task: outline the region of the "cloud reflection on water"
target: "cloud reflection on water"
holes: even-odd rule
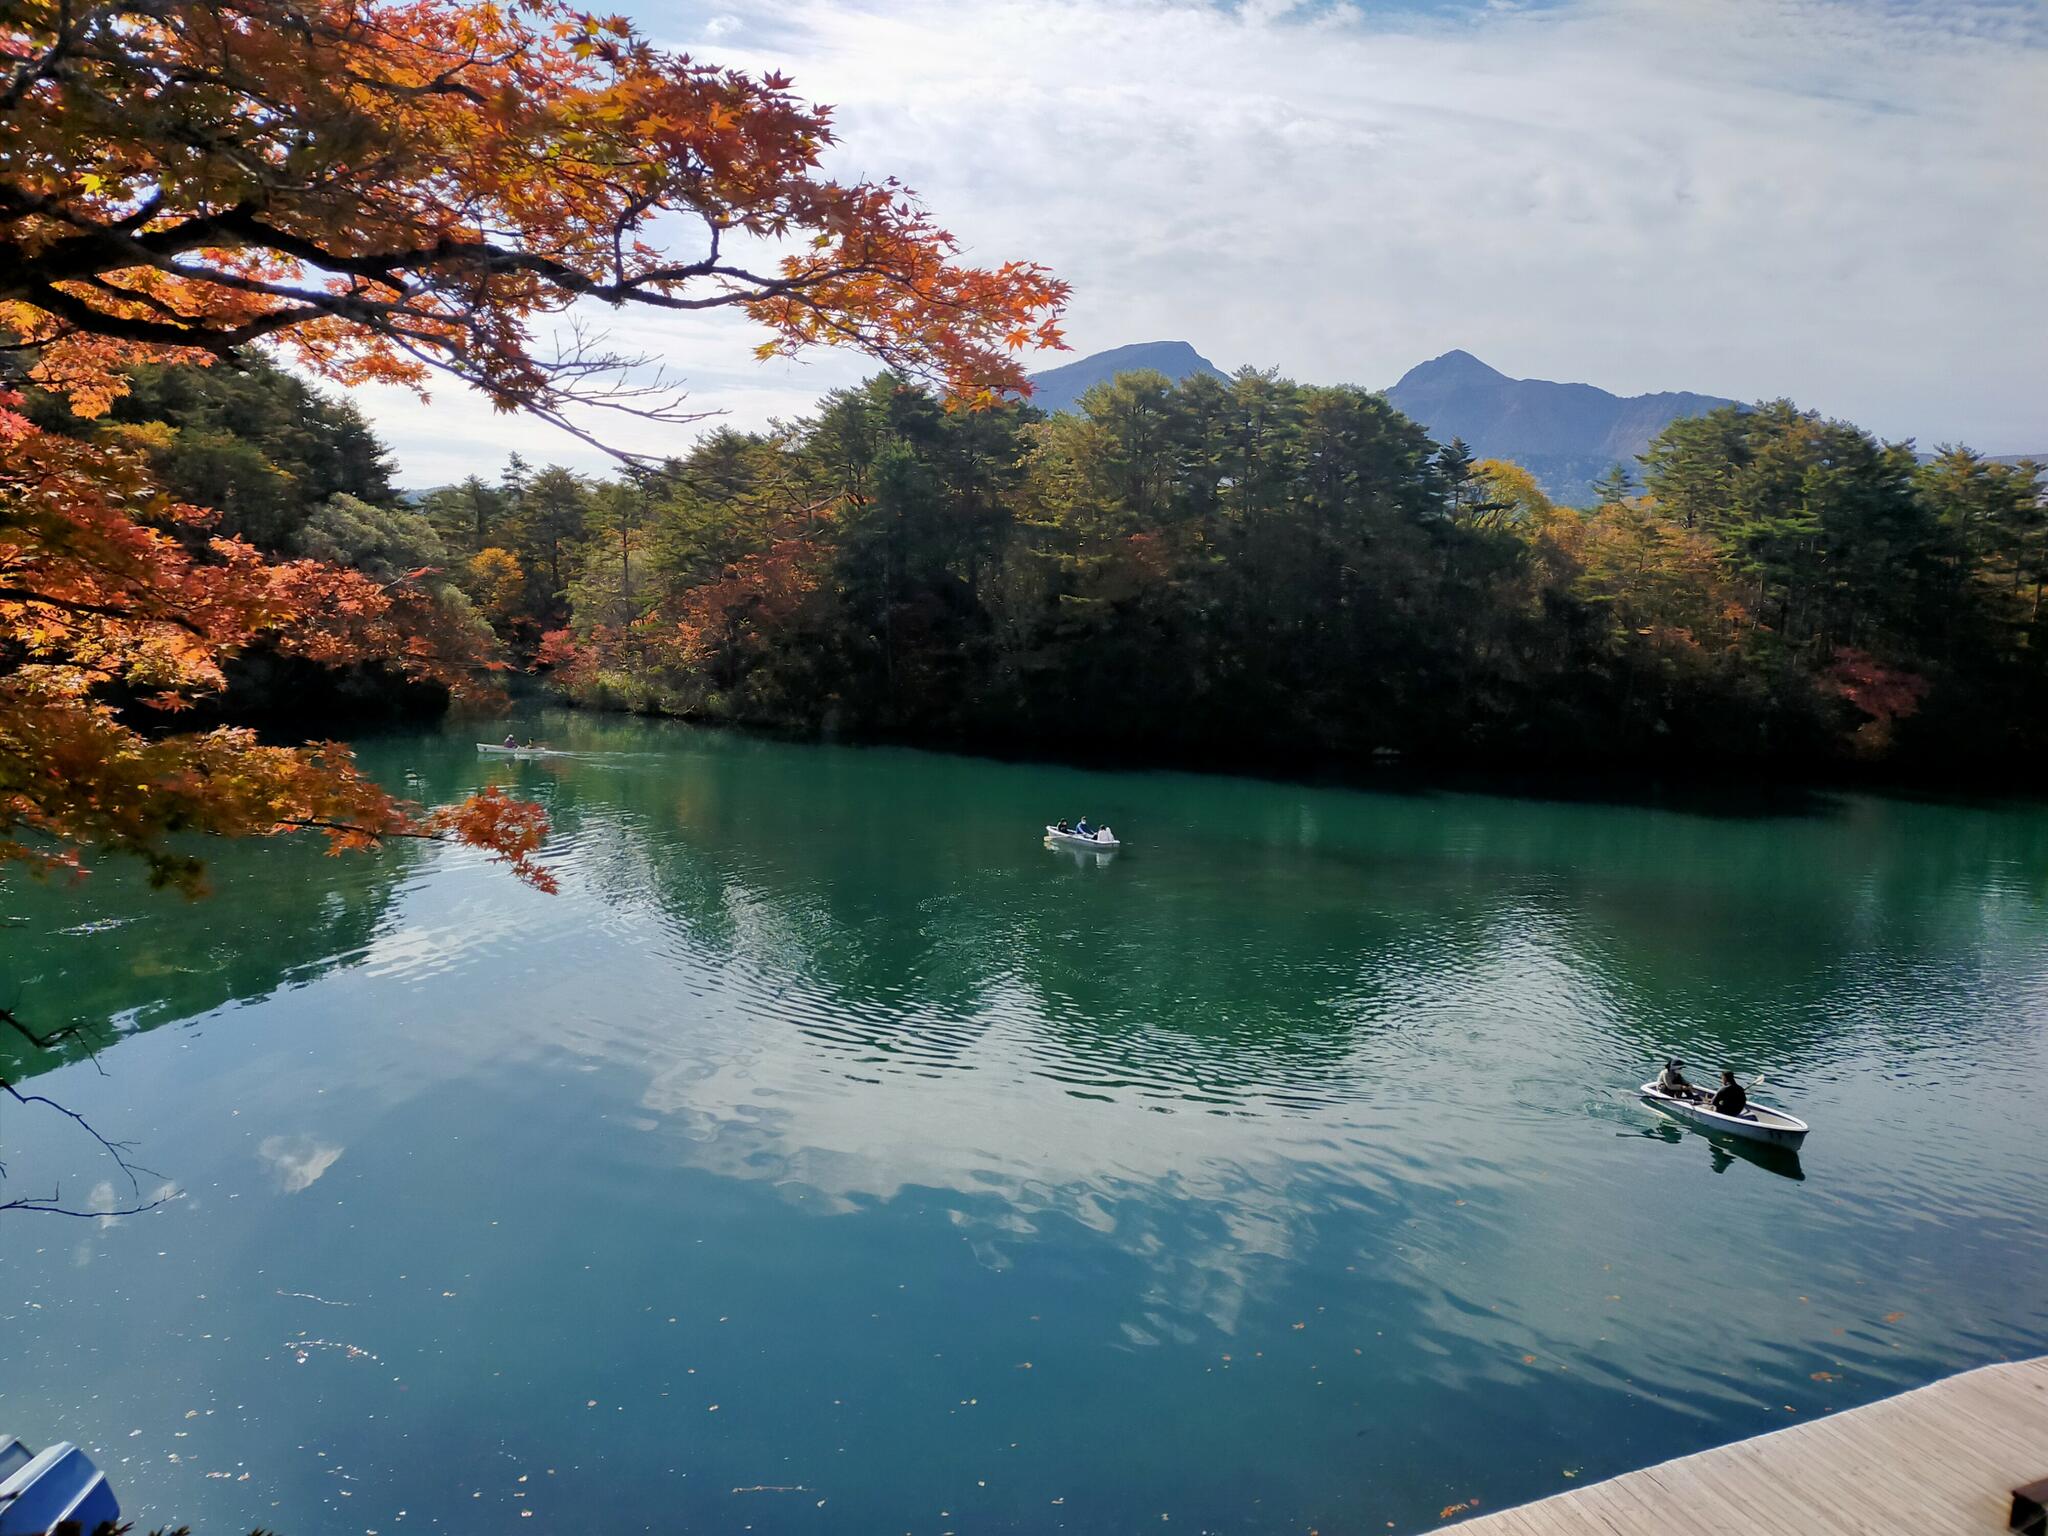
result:
[[[345,1149],[339,1144],[322,1142],[309,1135],[267,1137],[258,1147],[258,1156],[270,1168],[280,1190],[288,1194],[301,1192],[316,1183],[342,1155]]]

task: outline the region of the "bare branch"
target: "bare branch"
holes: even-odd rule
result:
[[[0,1212],[14,1211],[39,1212],[83,1219],[99,1219],[142,1214],[156,1209],[179,1197],[180,1192],[175,1191],[162,1196],[123,1207],[82,1210],[63,1206],[58,1203],[62,1198],[60,1188],[50,1196],[18,1198],[0,1202]]]
[[[83,1036],[83,1027],[78,1025],[65,1026],[46,1035],[39,1035],[22,1022],[10,1009],[0,1008],[0,1021],[13,1029],[37,1049],[50,1050],[66,1039]]]
[[[138,1173],[162,1178],[156,1171],[131,1161],[127,1154],[132,1148],[132,1143],[114,1141],[104,1136],[81,1114],[42,1094],[24,1094],[8,1080],[0,1077],[0,1090],[24,1106],[42,1105],[75,1122],[111,1157],[128,1181],[134,1194],[139,1195]]]

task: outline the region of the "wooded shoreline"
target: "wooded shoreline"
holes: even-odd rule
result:
[[[1024,405],[955,411],[890,374],[825,397],[811,417],[758,434],[716,430],[670,461],[603,480],[521,463],[413,498],[397,490],[385,452],[355,410],[255,358],[239,369],[142,368],[105,429],[135,443],[174,493],[219,508],[218,528],[277,558],[309,557],[352,568],[406,593],[416,637],[439,655],[469,659],[471,701],[540,689],[577,704],[824,740],[902,744],[1012,758],[1390,785],[1403,778],[1686,784],[2030,792],[2048,718],[2042,590],[2048,579],[2048,514],[2041,469],[1950,449],[1933,459],[1779,402],[1673,422],[1637,467],[1615,465],[1592,508],[1557,506],[1520,467],[1435,441],[1376,394],[1245,373],[1228,382],[1129,373],[1088,393],[1080,413],[1046,417]],[[229,663],[230,691],[174,723],[257,722],[283,739],[432,716],[447,706],[448,688],[361,660],[341,668],[256,647]]]

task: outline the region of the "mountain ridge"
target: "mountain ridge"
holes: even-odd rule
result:
[[[1590,498],[1592,482],[1616,464],[1633,469],[1636,460],[1671,422],[1739,403],[1731,399],[1692,391],[1662,391],[1624,397],[1590,384],[1510,378],[1462,351],[1453,351],[1415,366],[1385,392],[1390,402],[1420,424],[1439,442],[1461,437],[1479,457],[1507,458],[1527,468],[1554,499],[1577,504]]]
[[[1671,422],[1743,402],[1695,391],[1658,391],[1625,397],[1591,384],[1510,377],[1464,349],[1453,349],[1413,367],[1382,393],[1400,410],[1423,426],[1439,444],[1461,437],[1479,458],[1511,459],[1530,471],[1553,500],[1582,506],[1592,499],[1592,484],[1617,464],[1635,474],[1638,458]],[[1185,341],[1157,341],[1118,347],[1033,375],[1033,404],[1050,412],[1075,409],[1088,388],[1126,372],[1152,369],[1178,382],[1200,372],[1228,381],[1229,376]],[[1986,455],[1993,462],[2048,459],[2048,454]]]
[[[1623,397],[1591,384],[1512,378],[1460,348],[1416,365],[1384,392],[1391,403],[1426,429],[1440,444],[1461,437],[1479,458],[1508,458],[1528,469],[1553,499],[1581,505],[1592,497],[1592,483],[1618,463],[1633,471],[1636,459],[1670,422],[1739,402],[1694,391],[1663,391]],[[1049,412],[1072,411],[1089,388],[1129,371],[1154,370],[1177,382],[1201,372],[1225,381],[1230,377],[1185,341],[1154,341],[1110,349],[1033,375],[1033,404]]]

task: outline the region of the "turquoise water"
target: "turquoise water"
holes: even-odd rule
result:
[[[7,890],[0,1001],[40,1024],[97,1019],[119,1038],[32,1081],[121,1138],[178,1198],[154,1213],[99,1222],[0,1214],[0,1430],[87,1444],[141,1522],[314,1533],[567,1530],[595,1512],[621,1531],[1371,1531],[1431,1529],[1453,1505],[1488,1510],[2048,1346],[2048,1159],[2037,1101],[2048,1064],[2048,812],[1825,797],[1742,814],[1421,793],[1362,793],[1179,775],[1110,775],[884,750],[806,747],[608,718],[550,716],[531,725],[577,755],[526,764],[479,760],[465,730],[364,743],[379,776],[427,799],[501,782],[549,803],[561,895],[534,894],[465,851],[415,847],[340,861],[298,845],[222,851],[214,899],[189,906],[105,869],[74,893]],[[1817,1126],[1802,1160],[1747,1155],[1661,1121],[1632,1096],[1664,1050],[1770,1075],[1762,1092]],[[0,1111],[4,1190],[112,1204],[128,1189],[69,1122],[12,1105]],[[1110,821],[1128,846],[1108,861],[1043,848],[1038,825],[1079,813]]]

